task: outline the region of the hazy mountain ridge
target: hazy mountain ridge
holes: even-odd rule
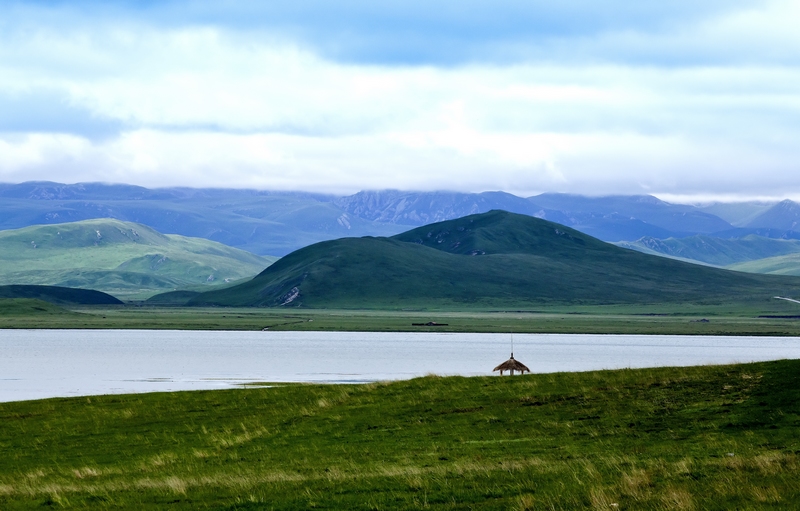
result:
[[[311,198],[322,201],[331,201],[335,196],[306,192],[286,192],[267,190],[214,188],[169,187],[152,189],[135,185],[106,183],[85,183],[67,184],[45,181],[31,181],[17,184],[0,183],[0,197],[37,200],[149,200],[223,198],[234,195],[244,197],[289,195],[302,198]]]
[[[776,204],[776,202],[749,201],[730,203],[714,202],[697,206],[699,210],[717,216],[721,218],[735,227],[742,227],[746,225],[756,217]]]
[[[532,202],[551,209],[557,209],[565,213],[570,219],[569,225],[577,229],[591,234],[592,230],[601,228],[602,220],[614,220],[621,224],[652,226],[663,231],[678,234],[707,234],[731,228],[731,224],[714,215],[701,211],[694,206],[668,203],[650,195],[629,196],[586,197],[568,194],[543,194],[529,198]],[[606,241],[620,241],[630,238],[608,239],[608,235],[600,238]],[[622,232],[616,236],[627,236]]]
[[[346,236],[389,235],[399,232],[401,227],[368,221],[349,215],[336,206],[327,197],[305,193],[281,192],[259,192],[251,190],[185,189],[152,190],[152,195],[118,185],[97,185],[97,189],[81,185],[44,186],[38,182],[35,186],[0,185],[0,229],[15,229],[35,225],[73,222],[99,218],[110,218],[147,225],[162,233],[204,238],[258,254],[280,256],[306,245],[323,240]]]
[[[453,192],[365,191],[342,197],[302,192],[181,188],[149,189],[137,186],[90,183],[71,185],[41,182],[0,185],[0,228],[9,229],[32,225],[68,222],[97,218],[114,218],[148,225],[160,232],[208,239],[259,254],[280,256],[316,242],[350,236],[391,236],[408,228],[499,209],[553,221],[610,242],[635,242],[644,237],[663,239],[707,235],[719,238],[743,238],[753,233],[766,238],[800,239],[800,232],[786,228],[797,223],[796,204],[788,201],[779,204],[751,203],[697,206],[668,203],[650,195],[593,197],[551,193],[525,198],[502,192],[465,193]],[[714,215],[710,211],[718,211],[737,225]]]
[[[768,209],[751,220],[746,226],[750,228],[766,228],[792,231],[796,231],[800,230],[800,204],[789,200],[784,200]]]
[[[416,226],[453,219],[468,215],[483,213],[496,209],[533,216],[543,216],[547,213],[540,207],[523,198],[504,192],[465,193],[449,192],[407,192],[395,190],[364,191],[334,200],[335,204],[351,214],[369,220],[387,223]],[[551,215],[558,218],[558,212],[550,211]]]

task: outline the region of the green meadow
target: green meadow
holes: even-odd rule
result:
[[[177,509],[258,510],[287,509],[633,509],[641,510],[788,509],[800,507],[800,360],[739,365],[547,374],[506,377],[432,377],[363,385],[317,385],[289,384],[219,391],[97,396],[0,404],[0,508],[7,510],[36,509]]]
[[[142,306],[138,305],[106,306],[57,306],[38,300],[14,299],[0,299],[0,328],[131,329],[251,330],[314,331],[425,331],[462,332],[658,334],[800,336],[800,304],[774,299],[744,303],[581,306],[547,306],[526,310],[479,310],[429,309],[397,310],[244,308]],[[412,323],[436,322],[438,326],[416,326]]]

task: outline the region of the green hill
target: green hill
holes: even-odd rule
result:
[[[649,237],[644,237],[634,242],[619,242],[615,245],[647,253],[697,261],[718,266],[726,266],[744,262],[795,253],[800,253],[800,240],[791,240],[775,239],[754,235],[750,235],[736,239],[726,239],[703,235],[696,235],[691,237],[681,238],[660,239]]]
[[[121,301],[111,295],[98,291],[86,289],[79,289],[55,286],[23,285],[6,285],[0,287],[0,299],[33,299],[60,305],[122,305]]]
[[[499,211],[419,227],[391,238],[349,238],[319,243],[287,255],[250,281],[224,290],[203,293],[188,301],[191,305],[344,307],[363,308],[519,308],[551,303],[578,304],[606,304],[761,300],[783,293],[787,296],[800,295],[800,279],[740,273],[681,262],[616,247],[566,227],[536,218]]]
[[[144,303],[151,305],[182,305],[192,298],[200,294],[200,292],[188,290],[178,290],[176,291],[171,291],[155,295],[147,299]]]
[[[142,299],[160,292],[189,287],[206,288],[253,276],[270,264],[275,259],[258,256],[204,239],[162,234],[143,225],[109,219],[101,219],[62,224],[42,225],[13,230],[0,231],[0,283],[48,285],[96,289],[130,299]]]
[[[728,266],[729,269],[739,271],[779,275],[785,275],[800,276],[800,253],[796,253],[786,255],[767,258],[739,263]]]

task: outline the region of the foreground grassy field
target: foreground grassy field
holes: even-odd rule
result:
[[[352,386],[281,385],[270,388],[60,399],[0,404],[0,509],[58,508],[70,509],[218,509],[223,510],[322,509],[792,509],[800,505],[800,360],[741,365],[475,378],[420,378],[408,381]]]
[[[701,335],[757,335],[800,336],[800,304],[776,299],[758,302],[718,304],[669,304],[634,306],[543,306],[535,310],[517,311],[478,310],[470,311],[446,310],[418,310],[376,311],[323,309],[239,308],[144,307],[136,306],[72,306],[69,310],[42,303],[37,304],[16,300],[0,300],[0,328],[103,328],[231,330],[262,330],[377,331],[521,332],[544,333],[696,334]],[[412,322],[447,324],[440,326],[412,326]]]

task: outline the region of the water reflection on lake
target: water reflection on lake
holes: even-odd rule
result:
[[[507,334],[299,332],[163,331],[127,330],[0,330],[0,401],[97,394],[226,388],[246,382],[303,382],[354,383],[392,379],[405,379],[432,373],[443,375],[489,375],[493,367],[508,358],[511,347],[511,335]],[[770,337],[513,334],[515,357],[536,373],[636,367],[679,366],[800,358],[800,338]]]

